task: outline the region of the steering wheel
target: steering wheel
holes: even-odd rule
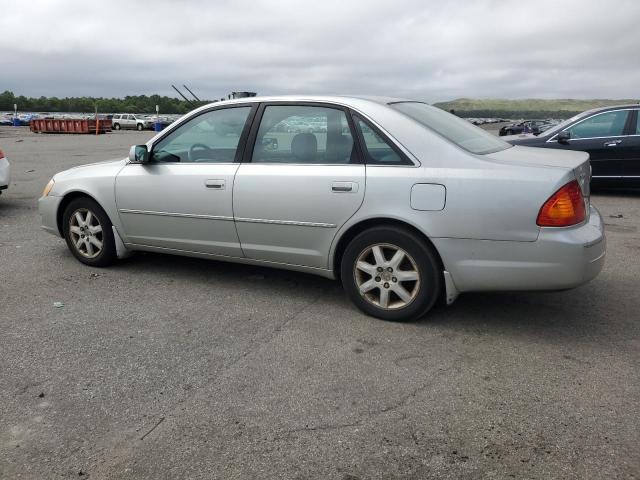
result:
[[[196,143],[192,145],[191,146],[188,153],[188,157],[190,162],[197,162],[199,158],[196,158],[196,152],[199,151],[208,151],[210,152],[214,150],[210,148],[210,147],[204,144],[200,143]],[[207,158],[209,157],[204,157]]]

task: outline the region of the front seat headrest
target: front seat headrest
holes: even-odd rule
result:
[[[294,136],[291,143],[291,154],[298,160],[306,163],[314,161],[317,155],[317,140],[314,134],[310,133],[299,133]]]

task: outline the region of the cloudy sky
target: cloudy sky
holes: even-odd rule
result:
[[[174,95],[171,84],[187,84],[198,96],[211,99],[220,97],[233,90],[250,90],[265,94],[300,93],[383,94],[435,101],[466,97],[535,98],[634,98],[640,96],[640,0],[562,0],[479,0],[475,1],[379,0],[266,1],[260,0],[181,1],[83,0],[2,0],[0,15],[0,89],[31,96],[118,96],[156,93]]]

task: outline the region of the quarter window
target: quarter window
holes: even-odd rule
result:
[[[252,107],[237,107],[210,111],[202,114],[186,122],[170,133],[154,146],[152,154],[152,161],[161,162],[186,162],[227,163],[234,162],[240,138]]]
[[[570,133],[570,138],[575,139],[601,137],[619,136],[624,134],[624,129],[629,111],[625,110],[620,110],[599,114],[585,120],[567,129]]]
[[[355,115],[355,122],[364,142],[365,152],[367,159],[366,164],[391,165],[399,165],[410,164],[382,137],[377,133],[363,120]]]
[[[354,144],[345,113],[340,109],[316,106],[272,105],[265,108],[258,131],[252,157],[252,162],[259,163],[333,164],[347,164],[355,161]]]

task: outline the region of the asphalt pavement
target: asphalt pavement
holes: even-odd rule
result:
[[[441,307],[419,322],[404,324],[383,322],[363,315],[350,304],[337,283],[307,274],[173,256],[140,254],[106,269],[89,268],[75,260],[62,240],[41,231],[36,199],[55,172],[80,164],[126,156],[129,145],[146,141],[154,132],[118,132],[97,136],[36,135],[23,128],[0,127],[0,146],[13,166],[11,189],[0,196],[0,479],[90,478],[95,479],[478,479],[482,478],[623,479],[640,478],[640,294],[640,194],[628,192],[600,193],[591,198],[606,221],[608,252],[604,270],[591,284],[566,292],[463,294],[451,307]]]

